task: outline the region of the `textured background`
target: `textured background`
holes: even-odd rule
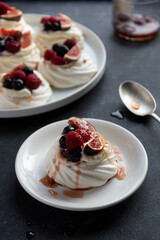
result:
[[[35,239],[41,240],[60,239],[94,239],[117,240],[128,239],[135,240],[139,239],[150,240],[159,240],[160,232],[159,221],[160,223],[160,210],[159,206],[160,198],[160,176],[159,172],[160,166],[160,130],[159,125],[155,120],[150,117],[137,117],[133,115],[123,106],[118,93],[118,89],[121,82],[125,80],[133,80],[139,82],[149,89],[154,96],[157,102],[157,108],[156,112],[160,115],[160,40],[160,36],[151,41],[143,43],[135,43],[127,42],[118,38],[114,33],[111,21],[112,3],[107,1],[90,1],[30,1],[12,1],[16,7],[21,9],[25,13],[38,13],[55,14],[62,12],[68,15],[73,19],[88,27],[96,33],[102,40],[107,50],[108,58],[107,67],[104,76],[96,87],[80,99],[60,109],[43,114],[24,118],[10,119],[0,119],[0,181],[1,185],[0,190],[0,240],[21,240],[26,239],[25,232],[32,230],[35,234]],[[128,199],[118,205],[110,208],[92,212],[71,212],[57,209],[46,206],[32,198],[22,189],[16,178],[14,167],[15,158],[18,150],[24,140],[32,133],[38,129],[50,123],[74,116],[96,118],[113,122],[127,129],[137,136],[144,146],[147,152],[149,161],[149,167],[147,176],[141,187]],[[124,114],[124,121],[110,116],[110,112],[117,110],[120,109]],[[153,13],[160,16],[160,6],[159,8],[151,9]],[[32,221],[32,227],[26,226],[26,221]]]

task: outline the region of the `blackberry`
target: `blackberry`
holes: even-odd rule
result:
[[[76,162],[80,161],[80,159],[82,155],[81,151],[82,152],[81,146],[80,148],[79,146],[73,149],[67,149],[67,157],[69,161]]]
[[[52,25],[52,31],[57,31],[61,29],[60,24],[59,22],[53,22]]]
[[[9,36],[5,38],[5,42],[13,40],[15,41],[15,38],[11,36]]]
[[[19,79],[13,79],[12,84],[12,88],[15,90],[20,90],[24,88],[24,84],[23,80]]]
[[[48,21],[44,23],[44,30],[47,31],[52,30],[52,22]]]
[[[63,149],[67,148],[66,143],[66,135],[62,135],[59,141],[60,147]]]
[[[26,75],[33,74],[33,71],[31,67],[25,67],[22,69],[23,73],[24,71]]]
[[[4,51],[5,49],[5,41],[2,37],[0,40],[0,52]]]
[[[58,43],[57,43],[52,46],[52,50],[57,53],[58,56],[63,57],[64,57],[64,56],[69,50],[70,49],[66,46],[62,44]]]
[[[8,89],[12,89],[12,79],[10,78],[6,78],[3,83],[3,87],[7,88]]]
[[[63,130],[62,134],[66,134],[71,131],[75,131],[77,129],[74,127],[70,126],[66,126]]]

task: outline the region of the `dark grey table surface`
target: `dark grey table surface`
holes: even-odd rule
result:
[[[101,39],[106,47],[108,56],[107,67],[104,75],[98,85],[86,95],[74,102],[57,110],[35,116],[21,118],[7,119],[0,119],[0,160],[1,164],[0,171],[0,240],[22,240],[26,239],[25,233],[29,231],[33,231],[35,235],[34,239],[40,240],[61,239],[107,239],[111,240],[132,239],[149,239],[160,240],[160,209],[159,205],[160,201],[160,149],[159,145],[160,139],[160,127],[158,123],[150,117],[137,117],[132,114],[123,106],[118,93],[118,88],[121,82],[125,80],[133,80],[142,84],[151,91],[157,102],[157,108],[156,112],[160,115],[160,36],[151,41],[140,43],[131,43],[118,38],[114,33],[111,21],[111,17],[112,3],[108,1],[28,1],[12,1],[16,7],[24,11],[24,13],[38,13],[55,14],[62,11],[76,21],[88,27],[96,33]],[[75,116],[101,119],[113,122],[127,129],[137,136],[144,146],[148,155],[149,164],[148,173],[144,182],[138,190],[128,199],[117,205],[106,209],[90,212],[74,212],[56,209],[42,204],[34,199],[23,190],[16,178],[14,165],[17,152],[24,140],[32,133],[38,129],[50,123],[71,117]],[[118,109],[124,113],[124,121],[111,117],[110,113]],[[151,10],[160,16],[160,7]],[[29,220],[31,227],[26,224]]]

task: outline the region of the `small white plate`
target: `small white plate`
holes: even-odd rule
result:
[[[117,180],[116,178],[112,178],[109,182],[102,186],[85,191],[83,198],[71,198],[67,197],[62,194],[62,188],[66,188],[59,186],[54,190],[59,194],[54,198],[48,191],[48,188],[38,181],[46,175],[45,168],[45,158],[48,150],[55,140],[57,136],[59,136],[63,129],[67,124],[67,120],[60,121],[46,126],[33,133],[22,145],[17,155],[15,165],[16,174],[19,181],[23,188],[33,197],[41,202],[56,208],[79,211],[95,210],[111,206],[120,202],[128,197],[138,189],[144,180],[148,169],[148,160],[146,152],[140,141],[131,133],[127,130],[115,124],[106,121],[94,119],[86,119],[96,128],[98,132],[102,134],[110,143],[119,147],[121,155],[125,162],[126,168],[126,176],[124,180]]]
[[[53,93],[51,98],[49,102],[44,105],[36,107],[29,108],[13,109],[0,109],[0,118],[9,118],[27,116],[33,115],[46,112],[52,110],[59,108],[68,104],[76,100],[87,93],[88,92],[99,82],[103,75],[105,70],[106,64],[106,50],[102,42],[98,36],[92,31],[86,27],[82,25],[77,23],[78,27],[81,29],[84,34],[85,41],[84,44],[84,50],[90,55],[94,62],[95,63],[96,63],[98,68],[98,72],[96,74],[89,82],[84,85],[78,87],[62,90],[53,88]],[[39,14],[24,14],[24,17],[28,24],[29,24],[36,30],[43,15]]]

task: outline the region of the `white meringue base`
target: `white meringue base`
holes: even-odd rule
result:
[[[2,52],[0,55],[0,73],[4,73],[8,72],[18,65],[23,64],[34,69],[36,68],[40,60],[40,53],[38,48],[37,48],[35,43],[33,43],[28,47],[20,49],[20,51],[14,54],[10,53],[6,51]]]
[[[49,61],[47,61],[43,59],[42,58],[38,67],[38,71],[42,74],[49,83],[56,88],[67,89],[65,88],[70,88],[82,85],[88,82],[95,75],[97,71],[97,67],[93,62],[91,58],[83,51],[82,50],[80,58],[76,61],[72,63],[63,65],[54,65]]]
[[[85,160],[86,157],[87,159],[87,155],[86,154],[84,159],[84,152],[82,155],[81,162],[77,164],[70,162],[67,165],[66,158],[61,154],[59,146],[59,138],[56,139],[55,145],[50,148],[46,158],[46,172],[50,178],[51,178],[56,182],[64,186],[66,186],[72,189],[84,189],[93,187],[97,187],[103,185],[111,178],[116,175],[117,171],[117,169],[116,165],[110,163],[114,163],[115,159],[114,157],[110,157],[110,151],[106,152],[107,156],[101,160],[93,164],[88,164]]]

